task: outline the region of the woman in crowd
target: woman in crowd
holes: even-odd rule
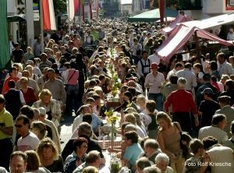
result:
[[[40,158],[41,164],[46,168],[52,172],[64,172],[63,169],[63,165],[62,158],[58,155],[58,151],[56,146],[54,142],[49,138],[45,138],[41,140],[37,149],[37,152]]]
[[[37,136],[39,140],[41,140],[45,138],[47,134],[47,129],[46,124],[42,123],[44,122],[38,121],[33,121],[31,125],[31,131]]]
[[[61,116],[61,109],[59,101],[56,100],[52,98],[52,94],[49,89],[44,89],[40,92],[39,96],[39,100],[35,102],[34,102],[32,106],[36,108],[43,107],[46,109],[46,114],[48,115],[48,119],[53,121],[55,123],[56,127],[58,127],[60,118]]]
[[[36,101],[37,101],[37,97],[34,91],[34,89],[28,86],[28,78],[24,77],[21,77],[19,81],[20,81],[21,88],[20,90],[22,91],[26,104],[30,106]]]
[[[28,158],[27,161],[27,169],[26,167],[27,172],[34,173],[50,173],[50,171],[43,167],[41,167],[40,160],[38,154],[33,150],[29,150],[24,153],[26,153]]]
[[[160,111],[162,112],[158,112],[156,118],[157,124],[160,126],[157,139],[161,150],[169,156],[171,162],[171,166],[174,170],[175,172],[180,173],[183,171],[184,159],[182,156],[183,153],[181,148],[180,145],[180,140],[181,138],[180,131],[182,131],[179,123],[176,122],[172,123],[172,121],[168,114],[165,114],[167,113]]]
[[[77,166],[81,165],[85,160],[85,154],[87,150],[88,146],[88,142],[86,138],[82,137],[78,137],[73,143],[73,151],[66,159],[64,165],[64,171],[67,173],[71,173],[75,170]]]

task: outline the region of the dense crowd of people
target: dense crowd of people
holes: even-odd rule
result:
[[[229,57],[220,51],[213,57],[209,54],[208,49],[203,48],[201,54],[191,53],[190,58],[185,60],[182,54],[175,54],[168,62],[158,56],[155,51],[163,42],[167,36],[161,33],[158,25],[143,23],[131,24],[118,21],[105,20],[97,22],[74,25],[70,29],[62,28],[51,34],[39,35],[36,40],[33,47],[22,50],[19,44],[10,40],[12,66],[8,69],[1,69],[0,122],[0,172],[22,173],[27,172],[44,173],[48,172],[81,173],[113,172],[105,165],[109,165],[102,148],[97,142],[103,134],[102,129],[106,126],[107,112],[114,110],[120,118],[117,136],[121,136],[122,140],[121,146],[109,147],[108,151],[116,154],[122,164],[122,172],[128,171],[141,173],[209,173],[232,173],[234,169],[234,72],[234,56]],[[72,125],[71,138],[62,149],[60,145],[60,139],[61,123],[67,120],[67,117],[75,117]],[[110,97],[116,97],[115,101],[110,101]],[[117,78],[113,79],[113,74],[117,74]]]

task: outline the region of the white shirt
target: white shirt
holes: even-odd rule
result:
[[[150,73],[146,76],[144,86],[146,87],[147,84],[151,84],[150,88],[149,89],[149,93],[154,93],[152,94],[160,93],[160,89],[162,84],[165,80],[164,75],[161,73],[159,71],[155,77],[152,72]]]
[[[24,151],[22,152],[29,150],[36,150],[37,147],[39,143],[39,139],[38,138],[34,133],[30,132],[29,133],[26,137],[23,137],[25,138],[20,137],[17,142],[17,147],[19,151]]]
[[[158,66],[160,62],[160,59],[155,53],[151,55],[147,58],[150,59],[151,63],[151,65],[154,61]]]
[[[220,143],[222,144],[223,143],[227,140],[228,140],[228,136],[226,132],[223,130],[217,127],[211,126],[204,126],[206,127],[202,127],[199,131],[198,137],[201,141],[204,137],[211,136],[212,136],[216,138],[219,142]]]
[[[176,73],[179,79],[179,77],[184,77],[187,81],[186,86],[186,90],[188,90],[192,91],[195,86],[196,88],[197,84],[197,80],[196,76],[193,72],[188,69],[184,68],[186,69],[180,70]]]

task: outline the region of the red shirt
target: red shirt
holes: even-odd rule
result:
[[[197,114],[197,107],[195,102],[191,93],[185,90],[181,89],[174,91],[173,91],[168,97],[165,103],[164,104],[164,108],[167,113],[169,111],[169,107],[172,106],[172,112],[188,112],[192,111],[194,113],[192,114]]]

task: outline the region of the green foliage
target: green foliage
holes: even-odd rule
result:
[[[67,12],[67,9],[66,0],[53,0],[54,4],[54,8],[55,12],[56,13],[60,12],[65,13]]]

